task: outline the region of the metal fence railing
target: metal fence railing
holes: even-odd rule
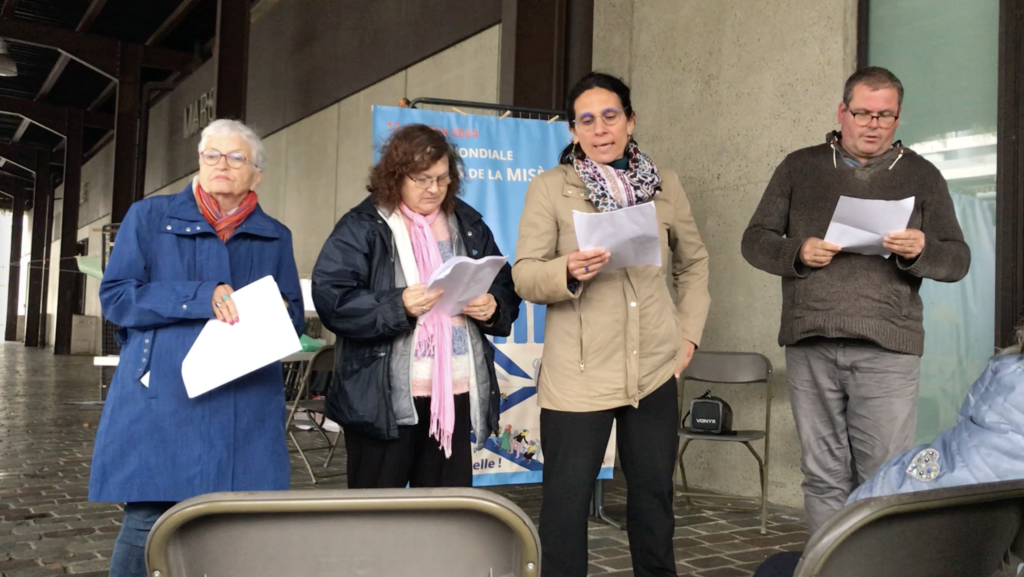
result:
[[[521,107],[489,103],[431,98],[419,98],[404,102],[410,108],[424,110],[434,110],[448,112],[452,111],[463,114],[471,114],[492,116],[522,118],[543,120],[551,122],[558,120],[564,120],[564,111],[558,110]]]

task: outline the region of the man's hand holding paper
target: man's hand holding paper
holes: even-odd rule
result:
[[[923,231],[912,229],[908,229],[901,232],[896,232],[886,235],[883,241],[883,247],[890,251],[895,253],[904,258],[909,259],[917,258],[923,252],[925,245],[925,235]]]
[[[813,268],[821,268],[830,264],[834,256],[843,249],[840,246],[827,242],[815,237],[816,238],[808,238],[803,244],[799,253],[800,261],[806,266]]]
[[[917,247],[923,248],[923,233],[920,237],[906,230],[915,205],[915,196],[896,201],[872,200],[841,196],[838,202],[824,239],[825,242],[842,247],[841,251],[869,255],[876,255],[888,258],[894,251],[901,256],[921,254]]]

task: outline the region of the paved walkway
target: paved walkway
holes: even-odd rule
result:
[[[86,502],[90,456],[101,407],[97,406],[99,369],[93,368],[89,357],[56,357],[48,351],[28,349],[18,343],[0,344],[0,573],[5,577],[47,577],[53,575],[78,574],[93,577],[105,576],[121,516],[119,505]],[[808,538],[802,519],[796,511],[773,510],[767,536],[760,535],[758,516],[748,513],[714,512],[677,505],[676,554],[680,576],[721,577],[748,577],[764,557],[783,550],[800,550]],[[590,523],[590,574],[622,577],[632,575],[626,534],[602,523]],[[537,520],[541,496],[540,486],[517,486],[498,489]],[[608,488],[606,499],[610,515],[621,520],[625,515],[625,491],[622,482],[613,482]],[[299,462],[293,460],[293,488],[311,488],[308,476]],[[331,468],[337,472],[344,469],[344,454],[342,450]],[[344,482],[342,477],[321,487],[339,488]]]

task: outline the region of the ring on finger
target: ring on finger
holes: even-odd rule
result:
[[[214,306],[219,309],[220,307],[221,309],[221,303],[215,301]]]

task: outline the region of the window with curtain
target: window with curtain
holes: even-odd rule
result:
[[[968,388],[982,371],[994,351],[995,309],[996,155],[999,0],[869,0],[867,64],[887,67],[900,78],[906,91],[896,138],[934,164],[947,180],[961,227],[973,254],[970,274],[955,285],[925,280],[920,293],[924,303],[925,353],[922,359],[917,440],[922,443],[953,424]]]

